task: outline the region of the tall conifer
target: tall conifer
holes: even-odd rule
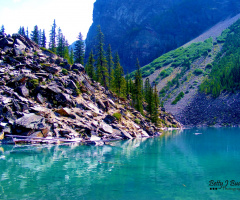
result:
[[[78,36],[78,40],[76,41],[74,51],[74,55],[75,63],[79,63],[83,65],[84,65],[85,49],[83,38],[81,31]]]
[[[31,40],[32,40],[37,44],[39,44],[39,35],[38,26],[36,25],[35,24],[34,29],[31,34]]]
[[[107,63],[104,50],[103,48],[104,44],[104,36],[101,30],[100,24],[98,27],[97,42],[98,42],[97,47],[97,65],[96,76],[96,80],[102,84],[105,88],[107,85],[107,79],[109,75],[108,74],[107,67]]]
[[[56,52],[56,30],[57,26],[55,20],[54,18],[54,20],[51,31],[50,32],[49,48],[51,51]]]

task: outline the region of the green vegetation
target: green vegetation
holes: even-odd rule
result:
[[[197,76],[200,76],[198,75],[203,74],[203,70],[201,69],[197,69],[199,68],[195,69],[193,73]]]
[[[175,68],[176,67],[184,67],[184,63],[188,62],[192,62],[198,58],[202,56],[207,56],[210,51],[212,50],[213,46],[213,40],[214,39],[210,38],[203,42],[193,43],[190,46],[186,47],[181,47],[175,50],[169,52],[163,55],[156,59],[151,63],[141,68],[142,76],[146,77],[152,74],[155,70],[159,69],[164,66],[171,64],[171,67]],[[133,71],[129,76],[133,77],[134,73]]]
[[[160,79],[163,79],[169,76],[169,74],[170,76],[173,71],[173,68],[171,67],[168,68],[161,71],[161,72],[155,80],[154,82],[157,84],[158,84]]]
[[[122,117],[121,113],[114,113],[113,116],[114,117],[119,121],[121,120],[121,115]]]
[[[29,81],[33,86],[33,88],[36,88],[39,84],[39,80],[37,79],[32,79]]]
[[[46,51],[52,54],[57,54],[51,51],[52,50],[47,49],[44,47],[40,47],[41,50]]]
[[[184,93],[182,92],[181,91],[172,103],[170,104],[175,105],[176,105],[178,101],[179,101],[184,97]]]
[[[136,124],[140,124],[140,119],[136,118],[135,121]]]
[[[62,72],[64,75],[68,75],[68,70],[63,68],[62,71]]]
[[[240,56],[239,58],[240,52],[240,20],[235,23],[220,36],[222,42],[225,37],[225,42],[221,51],[216,57],[213,63],[212,71],[209,75],[200,86],[200,91],[208,94],[212,94],[215,98],[219,96],[223,90],[231,92],[235,92],[235,91],[240,89]]]

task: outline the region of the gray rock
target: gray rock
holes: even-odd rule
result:
[[[113,132],[113,128],[107,124],[103,123],[101,123],[100,126],[100,130],[101,130],[107,133],[112,134]]]
[[[28,114],[26,114],[22,117],[21,118],[16,120],[15,123],[18,126],[29,129],[36,130],[43,129],[45,126],[45,118],[42,117],[34,114],[32,113]]]
[[[6,46],[12,46],[13,45],[13,41],[8,38],[3,38],[1,39],[0,40],[0,48],[4,48]]]
[[[72,70],[75,69],[76,69],[81,72],[84,72],[85,70],[84,66],[78,63],[76,63],[72,66]]]
[[[29,91],[26,87],[25,85],[23,86],[21,86],[16,89],[16,90],[20,95],[24,97],[28,97],[29,95]]]
[[[110,124],[116,121],[116,118],[110,115],[107,115],[104,119],[104,121],[108,124]]]
[[[123,130],[121,130],[122,135],[124,138],[131,139],[133,138],[129,133]]]
[[[71,89],[76,90],[77,88],[76,84],[71,80],[70,81],[67,86],[67,87]]]
[[[38,93],[36,98],[37,102],[43,104],[45,101],[43,97],[40,93]]]
[[[72,100],[70,99],[70,95],[64,93],[60,93],[56,95],[55,94],[55,99],[58,103],[58,104],[66,106],[69,105],[67,106],[71,105],[70,106],[72,105]]]
[[[48,86],[48,90],[51,92],[56,93],[54,94],[58,94],[62,92],[58,87],[57,85],[50,85],[52,86]]]
[[[43,69],[48,72],[54,74],[58,73],[60,70],[59,68],[55,67],[47,66],[43,65]]]

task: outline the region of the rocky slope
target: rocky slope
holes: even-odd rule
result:
[[[15,33],[12,37],[0,35],[0,132],[0,140],[7,136],[15,138],[13,142],[30,142],[37,143],[45,142],[49,143],[68,142],[102,143],[108,140],[117,139],[149,137],[160,134],[160,129],[156,127],[147,119],[134,109],[129,106],[129,102],[123,99],[119,99],[111,92],[102,87],[100,84],[89,79],[84,70],[83,66],[79,64],[69,65],[66,60],[60,58],[46,49],[40,49],[33,41]],[[161,111],[160,116],[164,126],[181,126],[170,114]],[[5,138],[2,142],[9,141]]]
[[[239,90],[234,94],[229,92],[225,92],[215,99],[211,95],[207,95],[199,92],[199,87],[203,81],[207,78],[211,71],[212,67],[211,63],[216,59],[219,52],[222,52],[220,58],[227,54],[223,49],[226,37],[233,35],[239,27],[240,23],[239,19],[239,15],[238,15],[220,24],[189,43],[158,58],[148,65],[142,68],[143,74],[145,78],[149,78],[151,82],[157,82],[157,87],[160,92],[160,97],[166,110],[174,115],[175,118],[185,126],[235,126],[240,124],[240,112],[238,104]],[[223,31],[220,36],[220,31],[214,32],[212,30],[222,30],[230,25],[234,22],[233,26],[237,29],[230,32],[231,27]],[[177,97],[182,93],[182,97],[176,101]],[[204,41],[208,35],[213,37]],[[225,50],[228,49],[225,45]]]
[[[162,54],[181,46],[207,30],[219,22],[231,16],[234,16],[240,12],[240,2],[233,0],[170,0],[154,0],[150,1],[142,0],[134,0],[130,1],[124,0],[119,1],[115,0],[97,0],[94,5],[93,18],[93,23],[87,35],[86,44],[87,47],[86,52],[88,54],[94,46],[94,39],[96,35],[96,29],[97,25],[101,25],[102,31],[105,36],[105,43],[107,44],[111,43],[113,52],[118,51],[123,67],[130,72],[135,69],[136,58],[139,58],[141,66],[144,66]]]

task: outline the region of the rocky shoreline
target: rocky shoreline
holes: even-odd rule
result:
[[[44,143],[44,141],[49,141],[53,143],[69,142],[92,143],[99,144],[105,141],[149,137],[155,136],[161,134],[161,129],[157,127],[147,118],[130,106],[130,101],[119,98],[114,94],[89,78],[85,73],[84,67],[80,64],[69,65],[67,61],[59,57],[45,49],[40,49],[37,44],[25,37],[15,33],[12,37],[0,35],[0,138],[0,142],[5,143],[8,141],[15,143]],[[160,109],[160,119],[162,127],[180,127],[181,125],[175,120],[173,116]]]

